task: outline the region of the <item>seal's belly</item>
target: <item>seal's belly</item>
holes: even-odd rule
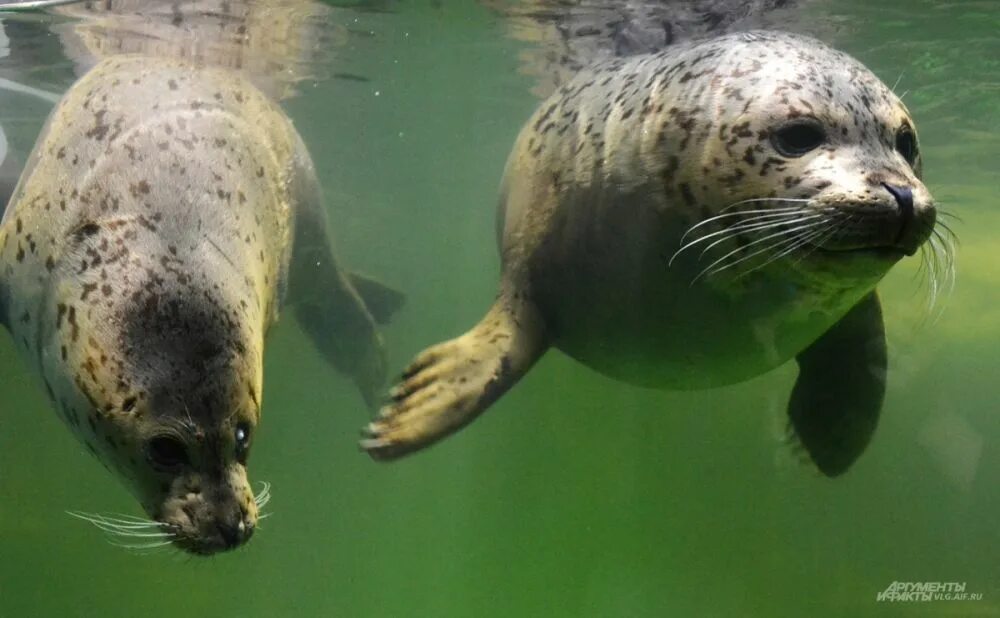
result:
[[[611,377],[637,385],[674,390],[708,388],[744,381],[773,369],[794,357],[834,324],[850,308],[850,303],[820,303],[800,290],[785,285],[785,289],[768,289],[769,298],[751,294],[735,299],[722,297],[703,290],[677,288],[675,297],[662,297],[655,302],[641,301],[624,293],[617,298],[589,296],[562,303],[551,320],[556,347],[586,365]]]
[[[670,264],[671,251],[650,250],[656,246],[678,247],[680,233],[648,225],[652,238],[629,229],[630,234],[613,234],[622,241],[582,242],[579,230],[563,229],[574,242],[549,243],[539,248],[532,261],[532,287],[556,347],[597,371],[629,383],[665,389],[699,389],[735,383],[760,375],[791,359],[819,337],[867,293],[868,288],[845,285],[827,287],[772,271],[739,277],[726,273],[698,279],[706,263],[696,254],[684,256]]]

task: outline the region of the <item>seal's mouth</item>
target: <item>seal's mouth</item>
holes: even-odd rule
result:
[[[192,555],[206,556],[234,550],[246,544],[254,534],[260,515],[260,507],[270,495],[266,490],[257,498],[246,500],[232,494],[219,494],[211,491],[187,494],[167,500],[162,508],[154,514],[154,518],[163,529],[169,532],[173,546]]]
[[[164,524],[165,529],[171,530],[174,536],[173,541],[174,546],[190,554],[200,556],[207,556],[234,550],[242,546],[250,540],[256,528],[255,524],[242,522],[232,526],[216,523],[215,530],[202,534],[186,532],[181,528],[173,524]]]
[[[842,232],[813,245],[819,253],[838,257],[857,256],[872,259],[896,261],[904,257],[915,255],[932,234],[936,222],[932,211],[929,215],[917,216],[905,213],[900,217],[886,218],[882,217],[866,222],[862,219],[854,226]]]

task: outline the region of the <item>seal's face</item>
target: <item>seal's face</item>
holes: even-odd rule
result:
[[[255,433],[259,410],[254,389],[240,379],[246,373],[234,359],[207,358],[199,367],[197,383],[184,379],[188,371],[174,369],[160,385],[148,383],[141,396],[123,401],[89,394],[100,411],[88,426],[99,439],[87,439],[105,464],[116,468],[147,513],[176,546],[191,553],[205,555],[236,548],[251,539],[258,517],[258,506],[248,481],[247,464]]]
[[[719,193],[702,197],[722,224],[735,225],[742,233],[738,239],[747,255],[759,250],[756,262],[775,269],[791,270],[805,277],[876,282],[901,256],[914,254],[931,235],[936,219],[934,200],[920,179],[921,157],[914,123],[900,99],[865,67],[848,56],[807,38],[769,33],[748,33],[740,43],[729,46],[700,102],[716,107],[712,125],[703,142],[702,171],[719,182],[706,184]]]
[[[89,282],[78,274],[71,259],[55,265],[58,281],[52,328],[45,330],[44,375],[52,397],[71,428],[101,462],[120,477],[156,523],[155,538],[170,541],[187,552],[206,555],[238,547],[252,536],[259,515],[246,468],[260,413],[262,335],[256,319],[234,320],[241,303],[226,286],[240,284],[225,278],[222,283],[204,285],[188,282],[184,288],[156,285],[164,278],[153,269],[159,258],[135,251],[130,266],[142,275],[122,276],[98,302],[80,303],[81,294],[89,302],[95,295],[85,293]],[[96,225],[92,233],[78,239],[83,253],[92,245],[105,244],[111,225]]]
[[[143,484],[147,494],[143,499],[148,512],[172,534],[174,543],[186,551],[198,554],[209,554],[238,547],[249,539],[254,531],[258,515],[257,508],[247,477],[246,466],[254,428],[251,417],[233,419],[207,433],[196,426],[190,431],[179,431],[171,427],[162,427],[145,441],[144,450],[149,474],[158,482]]]

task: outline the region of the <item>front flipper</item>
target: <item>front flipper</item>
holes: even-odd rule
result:
[[[369,408],[376,408],[378,395],[384,385],[386,376],[386,356],[383,341],[377,330],[375,321],[363,299],[347,278],[332,265],[332,256],[323,256],[332,266],[313,271],[314,278],[307,283],[315,289],[294,299],[292,304],[298,322],[325,360],[338,371],[350,377],[355,383]],[[386,320],[391,311],[385,312]]]
[[[303,144],[298,142],[297,203],[294,249],[289,271],[289,299],[299,323],[326,361],[336,369],[352,378],[369,408],[374,408],[386,377],[386,353],[376,325],[387,323],[391,316],[405,302],[402,294],[369,278],[346,272],[339,267],[328,230],[322,195],[311,160]]]
[[[874,433],[884,398],[887,366],[887,354],[882,314],[877,294],[873,291],[855,306],[839,321],[797,357],[800,371],[789,402],[789,418],[796,434],[821,472],[831,477],[844,473],[862,453]]]
[[[394,459],[426,447],[456,431],[473,420],[519,380],[548,347],[541,319],[535,307],[516,294],[501,294],[485,317],[471,330],[457,338],[434,346],[421,353],[404,372],[402,381],[390,391],[391,402],[380,411],[379,418],[365,428],[366,438],[360,444],[375,460]]]

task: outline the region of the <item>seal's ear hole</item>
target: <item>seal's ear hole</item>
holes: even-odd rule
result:
[[[771,141],[774,148],[782,156],[791,158],[800,157],[817,148],[826,140],[826,134],[822,126],[815,121],[803,121],[784,125],[771,133]]]
[[[901,154],[911,167],[915,165],[918,154],[918,150],[916,137],[910,126],[904,124],[899,130],[896,135],[895,142],[895,149]]]
[[[183,443],[175,438],[168,436],[160,436],[152,439],[148,442],[146,450],[148,458],[153,465],[158,468],[166,471],[175,470],[180,467],[188,464],[189,460],[186,447]]]

